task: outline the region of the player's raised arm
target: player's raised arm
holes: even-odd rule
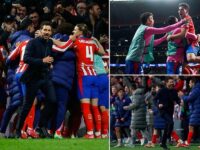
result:
[[[52,48],[53,51],[59,52],[63,52],[67,50],[67,49],[72,47],[73,46],[73,42],[77,39],[76,38],[74,35],[70,35],[69,38],[70,39],[66,42],[63,42],[59,40],[57,40],[52,38],[52,40],[54,44]]]

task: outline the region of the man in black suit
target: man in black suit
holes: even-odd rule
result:
[[[22,76],[21,80],[26,84],[26,92],[25,99],[23,103],[22,109],[20,113],[16,131],[16,137],[20,137],[22,128],[25,120],[30,110],[37,93],[37,92],[40,88],[44,94],[46,98],[45,105],[44,109],[41,110],[41,115],[39,123],[39,131],[40,137],[51,137],[48,133],[46,128],[47,126],[48,121],[52,116],[55,112],[56,106],[56,97],[54,87],[52,82],[50,78],[50,68],[51,64],[54,60],[52,56],[52,47],[53,43],[50,37],[52,33],[52,28],[50,23],[48,22],[44,22],[41,26],[41,36],[31,40],[30,41],[27,45],[25,51],[24,58],[24,62],[28,64],[29,65],[27,70],[26,71]]]
[[[161,117],[166,121],[166,125],[165,127],[163,136],[161,146],[164,150],[169,150],[169,149],[166,144],[167,138],[170,137],[171,137],[171,133],[173,129],[174,122],[173,121],[174,103],[180,104],[180,99],[177,92],[174,88],[174,79],[172,77],[168,77],[166,80],[166,87],[162,88],[158,93],[155,98],[156,99],[158,100],[158,109],[159,107]]]

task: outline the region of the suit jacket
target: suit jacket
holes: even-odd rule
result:
[[[40,37],[30,40],[26,47],[24,57],[24,62],[28,64],[29,65],[27,69],[24,73],[21,78],[21,81],[24,82],[39,81],[37,80],[43,79],[50,78],[50,65],[48,64],[43,63],[43,58],[49,56],[53,56],[52,47],[53,43],[52,40],[46,40]]]

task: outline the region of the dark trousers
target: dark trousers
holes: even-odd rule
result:
[[[56,110],[56,96],[54,87],[52,81],[48,79],[43,79],[33,82],[28,82],[26,85],[26,92],[25,99],[23,103],[22,109],[20,113],[18,122],[17,127],[17,132],[20,132],[23,126],[25,120],[31,108],[35,98],[38,90],[41,89],[45,96],[45,105],[44,109],[41,110],[41,114],[39,124],[38,126],[41,127],[47,127],[48,121],[55,112]]]
[[[115,131],[114,133],[116,118],[115,120],[115,115],[114,114],[110,113],[110,136],[111,140],[115,140],[116,138]]]
[[[5,133],[10,120],[12,116],[19,107],[21,104],[19,103],[10,103],[8,107],[9,108],[6,108],[5,112],[4,112],[0,128],[0,132],[3,133]]]
[[[183,130],[184,129],[181,133],[181,138],[182,136],[183,141],[187,140],[187,138],[189,130],[189,118],[185,119],[184,118],[181,122],[181,126]]]
[[[164,112],[161,116],[165,121],[166,123],[163,135],[162,141],[162,145],[166,145],[167,138],[170,137],[171,137],[171,133],[173,129],[174,124],[173,119],[173,114],[170,114],[165,112],[165,114]]]
[[[66,88],[60,85],[56,84],[54,84],[55,89],[57,98],[57,105],[58,107],[56,117],[56,130],[59,129],[65,117],[66,109],[69,99],[69,90]]]

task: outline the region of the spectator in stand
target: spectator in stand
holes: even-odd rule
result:
[[[85,19],[84,18],[80,16],[76,16],[76,14],[73,3],[68,1],[61,1],[61,3],[58,3],[56,7],[56,12],[58,16],[62,16],[66,21],[72,23],[74,25],[75,25],[79,23],[84,23],[85,21]]]
[[[38,30],[40,25],[40,18],[39,13],[35,10],[31,11],[29,14],[29,18],[31,19],[34,26],[35,30]]]
[[[8,51],[9,51],[10,47],[11,46],[7,45],[7,43],[9,39],[8,39],[10,35],[10,34],[14,33],[17,29],[17,26],[16,21],[14,17],[10,15],[6,15],[8,16],[5,16],[4,21],[1,26],[1,30],[0,28],[1,32],[2,30],[1,35],[1,45],[5,47],[4,48]]]
[[[87,13],[86,9],[87,11],[87,5],[85,1],[79,1],[76,5],[77,16],[84,17],[86,16],[86,11]]]
[[[88,17],[86,21],[88,26],[89,30],[92,31],[92,35],[97,38],[99,39],[100,38],[96,36],[100,34],[97,33],[97,25],[100,19],[101,10],[99,4],[97,3],[92,3],[88,5],[88,11],[87,9],[88,13],[88,14],[87,18]]]
[[[26,6],[22,3],[21,2],[17,9],[17,14],[15,18],[19,23],[23,21],[27,16],[28,14],[27,13],[28,9],[27,11],[27,6]]]

